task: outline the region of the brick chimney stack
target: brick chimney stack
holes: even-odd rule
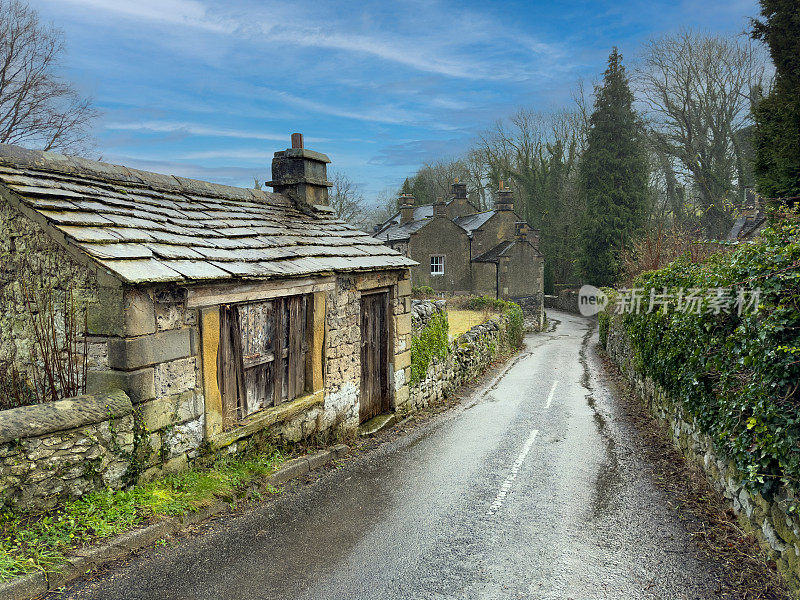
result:
[[[327,165],[331,161],[326,155],[304,148],[303,135],[299,133],[292,133],[291,138],[292,148],[275,153],[272,163],[272,181],[267,182],[267,185],[273,187],[275,192],[285,194],[299,204],[328,205],[328,190],[333,184],[327,180]]]
[[[434,205],[434,210],[433,214],[434,218],[441,217],[447,217],[447,205],[442,198],[438,198]]]
[[[529,224],[525,221],[515,221],[515,236],[518,241],[526,241],[529,231]]]
[[[509,189],[505,188],[503,181],[501,181],[495,202],[495,210],[500,211],[514,211],[514,205],[513,192]]]
[[[413,221],[414,205],[415,199],[413,195],[409,194],[401,194],[398,200],[400,207],[400,224],[405,224]]]

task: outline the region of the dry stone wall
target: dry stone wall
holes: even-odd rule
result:
[[[42,509],[54,507],[62,498],[79,496],[104,487],[119,489],[126,483],[134,452],[134,420],[132,403],[124,393],[118,391],[113,393],[83,396],[50,403],[16,408],[0,412],[0,505],[24,509]]]
[[[800,498],[796,492],[783,486],[770,498],[751,492],[742,484],[743,478],[739,473],[732,460],[716,448],[711,438],[703,432],[690,416],[685,413],[679,401],[669,396],[664,389],[651,378],[640,374],[634,367],[634,352],[627,334],[619,318],[611,317],[606,344],[608,354],[632,385],[638,398],[642,400],[657,419],[668,427],[674,442],[688,459],[704,471],[709,482],[729,503],[745,527],[754,533],[762,547],[776,563],[781,574],[796,594],[800,592],[800,519],[792,508],[800,503]]]
[[[445,300],[430,301],[424,300],[412,300],[412,308],[411,313],[412,317],[412,326],[413,332],[418,333],[427,326],[434,315],[445,310],[446,304]]]
[[[439,401],[453,393],[458,387],[480,375],[492,362],[498,354],[510,350],[506,330],[505,317],[499,316],[474,327],[451,342],[446,356],[442,359],[433,358],[428,367],[425,377],[409,386],[409,398],[402,408],[402,412],[410,412],[421,409],[433,402]],[[432,306],[428,312],[434,313],[445,309],[429,301]]]
[[[578,298],[578,290],[570,289],[564,289],[559,291],[558,295],[544,295],[544,307],[571,313],[579,313]]]

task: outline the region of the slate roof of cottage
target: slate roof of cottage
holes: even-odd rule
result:
[[[762,209],[758,209],[755,214],[739,217],[728,234],[727,240],[732,241],[751,238],[760,228],[766,221],[766,212]]]
[[[410,235],[421,228],[429,222],[433,216],[433,205],[423,205],[414,208],[413,220],[404,224],[400,224],[400,217],[398,213],[381,225],[380,229],[376,232],[375,237],[384,241],[396,241],[409,239]],[[457,217],[452,220],[469,234],[483,225],[494,215],[496,211],[491,210],[484,212]]]
[[[401,224],[392,224],[375,234],[376,238],[383,241],[397,241],[409,239],[410,235],[432,222],[432,218],[424,218]]]
[[[193,281],[298,276],[324,272],[408,267],[417,264],[372,237],[335,218],[326,206],[301,211],[284,195],[141,171],[121,166],[0,144],[0,190],[14,192],[3,196],[19,202],[65,236],[67,242],[128,283]]]
[[[483,212],[454,218],[454,222],[465,230],[468,234],[472,234],[474,230],[478,229],[486,223],[497,212],[493,210]]]
[[[516,240],[508,240],[499,243],[498,245],[478,256],[473,258],[473,262],[498,262],[501,257],[506,255],[509,250],[515,245]]]

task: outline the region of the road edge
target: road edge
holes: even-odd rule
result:
[[[231,512],[236,506],[238,498],[231,501],[218,500],[209,506],[195,511],[188,510],[178,517],[168,517],[112,537],[103,543],[78,550],[75,555],[68,558],[61,572],[53,573],[37,572],[0,583],[0,600],[28,600],[56,590],[85,575],[88,571],[127,556],[136,551],[151,545],[163,538],[185,530],[210,518]],[[265,491],[268,487],[280,485],[326,465],[333,461],[344,457],[350,450],[349,445],[339,444],[327,449],[287,461],[276,471],[262,480],[242,490],[241,498],[246,498],[254,493]]]

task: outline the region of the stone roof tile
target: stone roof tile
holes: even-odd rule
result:
[[[263,191],[232,187],[155,173],[46,152],[31,151],[0,144],[0,183],[24,205],[35,211],[66,236],[69,242],[129,283],[221,279],[233,277],[269,277],[277,275],[298,275],[332,271],[407,267],[416,263],[383,246],[379,241],[335,218],[329,207],[312,207],[312,211],[299,211],[286,196]]]

